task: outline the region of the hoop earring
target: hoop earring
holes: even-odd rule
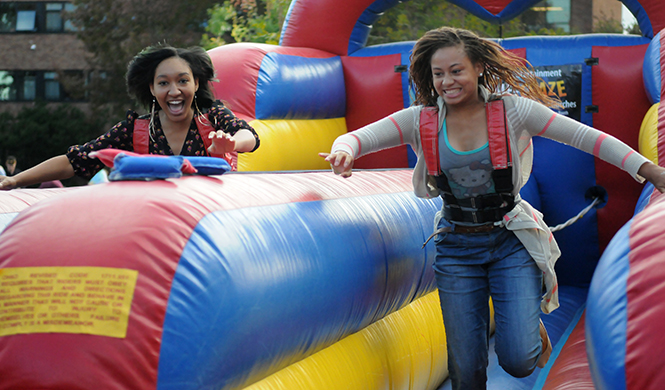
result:
[[[149,127],[149,134],[150,140],[154,142],[153,134],[155,133],[154,119],[155,113],[155,108],[156,102],[154,96],[153,98],[151,112],[150,116]]]
[[[199,121],[199,123],[203,125],[205,124],[203,121],[203,114],[200,110],[197,101],[197,94],[195,94],[194,97],[194,102],[195,108],[197,115],[197,121]]]

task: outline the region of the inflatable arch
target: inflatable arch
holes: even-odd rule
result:
[[[410,170],[415,158],[406,146],[362,158],[352,179],[344,180],[331,174],[316,153],[328,150],[335,137],[411,104],[406,74],[412,41],[364,47],[371,24],[397,0],[293,0],[278,46],[248,43],[228,45],[210,51],[220,80],[214,92],[259,131],[263,144],[256,153],[240,156],[240,172],[208,177],[195,176],[147,182],[114,182],[74,189],[20,190],[0,193],[0,389],[51,388],[86,389],[448,389],[444,333],[431,268],[433,246],[421,248],[441,201],[416,199],[411,192]],[[543,318],[556,349],[547,367],[518,380],[503,373],[492,354],[488,371],[490,389],[555,389],[593,387],[605,389],[659,389],[662,379],[659,324],[664,311],[659,295],[662,197],[594,158],[547,140],[536,139],[534,172],[522,195],[543,212],[551,226],[561,223],[599,196],[605,202],[577,223],[555,234],[564,254],[558,263],[561,308]],[[665,11],[659,0],[627,0],[623,2],[637,18],[644,36],[600,35],[513,38],[498,41],[544,71],[557,69],[568,75],[572,116],[620,138],[656,161],[662,161],[665,115],[658,102],[664,93],[662,45]],[[494,23],[509,20],[538,1],[454,0],[456,4]]]

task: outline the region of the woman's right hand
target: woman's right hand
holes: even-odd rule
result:
[[[10,190],[15,188],[16,186],[16,180],[12,177],[4,176],[0,176],[0,190]]]
[[[665,168],[659,166],[651,162],[647,162],[642,165],[639,169],[638,174],[653,184],[656,189],[662,193],[665,193]]]
[[[67,179],[74,176],[74,170],[66,155],[60,155],[51,158],[35,166],[20,172],[16,175],[10,177],[0,176],[0,190],[9,190],[17,188],[23,188],[46,181]]]
[[[350,177],[352,174],[352,170],[354,162],[354,157],[349,154],[345,152],[337,152],[333,153],[319,153],[319,156],[322,157],[331,164],[331,167],[334,173],[343,177],[346,178]]]

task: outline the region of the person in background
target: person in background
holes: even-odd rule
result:
[[[54,157],[13,176],[0,176],[0,190],[8,190],[54,180],[63,180],[76,175],[88,180],[104,166],[100,160],[90,157],[91,152],[107,148],[120,149],[145,154],[196,156],[212,156],[226,159],[236,169],[237,152],[251,152],[257,149],[260,143],[257,133],[243,120],[236,117],[223,103],[214,100],[210,82],[214,81],[215,73],[211,59],[201,47],[177,48],[164,44],[145,48],[130,61],[126,77],[126,86],[129,93],[140,104],[149,109],[149,114],[140,116],[134,111],[128,111],[124,120],[118,123],[105,134],[85,144],[71,146],[65,154]]]
[[[5,163],[6,167],[6,176],[14,176],[21,172],[21,171],[22,170],[17,167],[17,160],[15,156],[11,155],[9,155],[6,159]]]
[[[530,176],[533,156],[531,137],[540,136],[562,142],[594,155],[624,170],[638,181],[648,180],[661,192],[665,191],[665,169],[654,164],[618,139],[555,112],[549,108],[559,104],[539,88],[538,80],[523,60],[467,30],[445,27],[427,32],[416,43],[412,51],[409,75],[417,97],[414,105],[336,139],[329,153],[320,153],[331,165],[334,173],[351,178],[354,161],[363,155],[406,143],[412,146],[418,157],[413,173],[414,193],[421,198],[443,197],[443,204],[434,221],[436,253],[434,268],[447,340],[448,366],[453,390],[486,390],[490,322],[489,298],[493,301],[496,323],[495,348],[500,366],[513,377],[525,377],[548,362],[552,347],[547,332],[540,318],[540,312],[549,313],[559,306],[554,265],[561,252],[541,214],[519,196],[519,192]],[[505,85],[518,94],[503,93]]]

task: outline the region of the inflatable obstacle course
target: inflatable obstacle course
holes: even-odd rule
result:
[[[328,150],[334,138],[410,104],[405,68],[413,41],[364,47],[369,25],[396,2],[297,0],[292,3],[279,46],[244,43],[224,46],[210,51],[220,78],[214,92],[239,116],[250,121],[262,137],[262,148],[239,159],[241,173],[140,182],[111,182],[79,189],[17,190],[0,194],[0,389],[34,388],[293,389],[302,388],[433,389],[446,387],[445,331],[441,323],[431,269],[433,246],[420,249],[441,201],[416,199],[411,192],[410,169],[415,160],[408,147],[395,148],[358,160],[359,168],[399,168],[356,172],[350,180],[333,176],[317,153]],[[543,318],[555,348],[549,365],[524,379],[508,377],[490,356],[488,389],[592,387],[659,390],[657,329],[662,311],[656,299],[659,261],[659,195],[590,156],[546,140],[536,139],[534,173],[522,196],[542,211],[551,227],[566,220],[590,203],[595,194],[604,194],[604,205],[555,235],[564,253],[556,266],[561,286],[561,308]],[[565,87],[567,114],[622,139],[656,161],[663,161],[660,139],[665,120],[658,103],[663,95],[661,41],[665,18],[659,1],[624,1],[638,20],[644,36],[605,35],[513,38],[498,42],[531,62],[547,81]],[[515,0],[501,7],[486,1],[455,3],[484,18],[507,20],[532,5]]]

